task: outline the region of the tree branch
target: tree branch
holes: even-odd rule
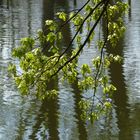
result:
[[[50,76],[52,77],[56,75],[59,71],[63,69],[63,67],[64,67],[69,63],[75,59],[80,53],[88,41],[91,35],[99,22],[101,18],[106,10],[106,8],[109,2],[109,0],[106,0],[105,4],[104,5],[103,9],[99,16],[97,20],[90,31],[87,37],[84,42],[80,47],[76,54],[67,61],[61,66],[60,66],[56,72],[52,75]]]

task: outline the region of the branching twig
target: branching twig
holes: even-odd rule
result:
[[[104,2],[103,0],[97,4],[90,12],[85,18],[83,21],[80,25],[80,26],[76,32],[74,36],[71,40],[67,48],[62,52],[58,58],[57,62],[55,63],[53,67],[55,67],[58,63],[61,58],[69,49],[72,45],[73,42],[78,34],[82,28],[87,19],[89,18],[98,7],[98,6]],[[88,3],[89,1],[86,3],[85,3],[83,7],[79,9],[79,11],[71,18],[62,25],[61,28],[67,23],[75,17]]]
[[[81,30],[85,22],[93,13],[98,7],[101,3],[102,5],[103,0],[97,4],[90,12],[85,18],[76,32],[74,36],[70,42],[69,45],[65,50],[60,56],[60,57],[66,53],[69,49],[76,37]]]
[[[76,13],[63,24],[61,26],[59,29],[59,31],[68,23],[75,17],[79,14],[77,13],[80,13],[84,8],[90,1],[91,0],[88,0]]]
[[[94,79],[95,83],[93,97],[93,103],[91,109],[91,113],[93,111],[94,99],[96,93],[97,85],[98,80],[100,71],[102,64],[103,57],[104,49],[107,43],[108,37],[108,17],[107,10],[106,10],[106,14],[107,18],[106,17],[106,22],[107,26],[106,24],[107,28],[107,29],[106,33],[107,31],[106,37],[104,41],[103,47],[102,47],[100,55],[100,62],[99,66],[97,70],[97,72],[95,76],[95,81]],[[109,0],[108,1],[109,3]],[[106,6],[105,8],[106,9]]]
[[[60,32],[61,29],[67,24],[75,17],[79,14],[77,13],[80,13],[84,8],[90,1],[91,0],[88,0],[75,14],[64,23],[63,23],[55,33],[56,35],[59,31]],[[42,53],[49,44],[49,42],[47,42],[47,44],[43,47],[42,51]]]
[[[64,67],[69,63],[73,61],[80,53],[88,41],[91,35],[99,22],[101,18],[106,10],[106,8],[108,4],[109,0],[107,0],[103,8],[103,9],[95,23],[91,29],[87,37],[84,42],[80,47],[76,54],[68,60],[61,66],[58,68],[58,69],[51,77],[55,76],[59,71],[63,69],[63,67]]]

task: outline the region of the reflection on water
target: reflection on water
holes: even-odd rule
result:
[[[140,12],[140,1],[133,0],[132,2],[131,0],[131,19],[128,23],[127,29],[124,41],[125,41],[124,52],[124,61],[123,70],[124,68],[125,81],[127,90],[128,98],[128,102],[130,105],[130,115],[129,113],[131,125],[133,134],[133,139],[139,139],[140,137],[140,125],[139,120],[140,116],[139,112],[140,108],[140,57],[139,53],[140,49],[139,45],[140,43],[140,17],[136,14]]]
[[[114,97],[114,107],[110,114],[100,120],[101,121],[96,122],[94,126],[88,122],[86,124],[80,119],[81,110],[79,109],[78,102],[81,98],[80,95],[80,91],[77,87],[77,83],[69,86],[67,82],[63,84],[58,80],[50,82],[50,88],[54,88],[59,89],[59,94],[57,98],[52,100],[45,100],[42,102],[38,101],[34,96],[24,97],[20,96],[13,82],[9,77],[7,71],[7,64],[11,61],[18,61],[11,58],[11,49],[19,44],[19,38],[34,35],[37,29],[41,28],[45,20],[54,18],[54,13],[59,10],[67,12],[74,8],[80,7],[86,0],[76,1],[78,0],[40,0],[42,1],[34,0],[1,0],[0,3],[0,140],[25,140],[29,139],[34,140],[42,140],[46,139],[55,140],[103,140],[139,140],[140,138],[140,95],[140,57],[139,53],[140,35],[140,16],[137,16],[140,11],[140,2],[136,0],[127,0],[131,6],[128,17],[125,20],[127,24],[127,30],[116,51],[108,50],[110,52],[121,55],[124,59],[123,64],[112,64],[109,70],[110,75],[110,79],[118,89]],[[78,64],[89,63],[89,61],[97,52],[91,47],[84,52],[78,61]],[[68,24],[63,31],[64,39],[62,49],[68,45],[72,35],[72,31],[70,25]]]
[[[0,3],[0,140],[6,140],[23,139],[27,139],[27,136],[31,133],[32,127],[33,121],[34,123],[35,114],[38,112],[40,103],[33,98],[35,97],[21,97],[17,91],[13,82],[9,77],[7,73],[7,66],[8,62],[12,60],[11,55],[11,49],[17,45],[19,44],[19,38],[32,34],[34,34],[35,30],[40,27],[41,23],[40,21],[41,15],[41,9],[42,5],[36,0],[34,4],[33,1],[24,0],[26,1],[18,0],[1,0]]]

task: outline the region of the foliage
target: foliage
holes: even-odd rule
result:
[[[125,29],[123,23],[123,18],[124,14],[127,9],[127,4],[117,0],[116,1],[110,0],[88,0],[78,11],[72,12],[68,14],[60,12],[55,15],[61,20],[62,20],[63,24],[59,26],[55,21],[51,20],[46,20],[45,25],[46,27],[46,31],[39,30],[37,33],[37,38],[32,38],[28,37],[21,40],[21,46],[13,50],[13,56],[18,58],[20,62],[20,68],[22,69],[22,73],[18,73],[14,64],[9,64],[9,70],[14,78],[18,88],[23,95],[28,94],[33,90],[34,90],[37,96],[42,99],[46,97],[53,98],[58,94],[56,90],[49,91],[47,90],[48,84],[53,79],[60,78],[58,79],[66,80],[70,83],[74,83],[80,74],[80,77],[78,83],[79,89],[84,92],[84,91],[93,90],[92,97],[86,98],[83,93],[83,97],[79,104],[83,110],[82,119],[89,119],[93,121],[98,118],[100,114],[107,111],[111,106],[112,101],[111,98],[116,88],[109,82],[109,78],[106,72],[110,64],[120,60],[120,56],[113,56],[113,54],[107,54],[106,51],[109,47],[117,47],[117,43],[122,35]],[[96,33],[95,28],[99,25],[103,26],[105,37],[98,40],[96,40],[96,46],[101,55],[94,57],[93,55],[92,66],[84,63],[81,67],[79,71],[78,67],[77,62],[80,55],[82,54],[83,48],[90,47],[90,44],[93,40]],[[61,31],[64,26],[69,23],[75,28],[75,33],[72,39],[66,49],[62,51],[57,43],[64,38],[63,37]],[[85,26],[87,29],[87,34],[85,38],[82,38],[82,30]],[[76,42],[73,50],[70,56],[67,55],[67,53],[72,47],[74,41]],[[100,87],[103,93],[101,98],[98,98],[97,91]]]

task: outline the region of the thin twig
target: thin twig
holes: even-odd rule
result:
[[[94,97],[96,93],[97,83],[99,76],[100,70],[102,65],[103,55],[104,49],[106,45],[108,37],[108,16],[106,20],[107,26],[107,33],[103,46],[101,50],[100,58],[101,58],[100,60],[100,64],[97,70],[97,72],[95,76],[95,83],[93,97],[93,103],[91,109],[91,114],[93,110],[94,101]],[[106,9],[107,5],[109,2],[109,0],[106,2],[106,4],[104,8],[106,12],[106,16],[107,14],[107,10]]]

